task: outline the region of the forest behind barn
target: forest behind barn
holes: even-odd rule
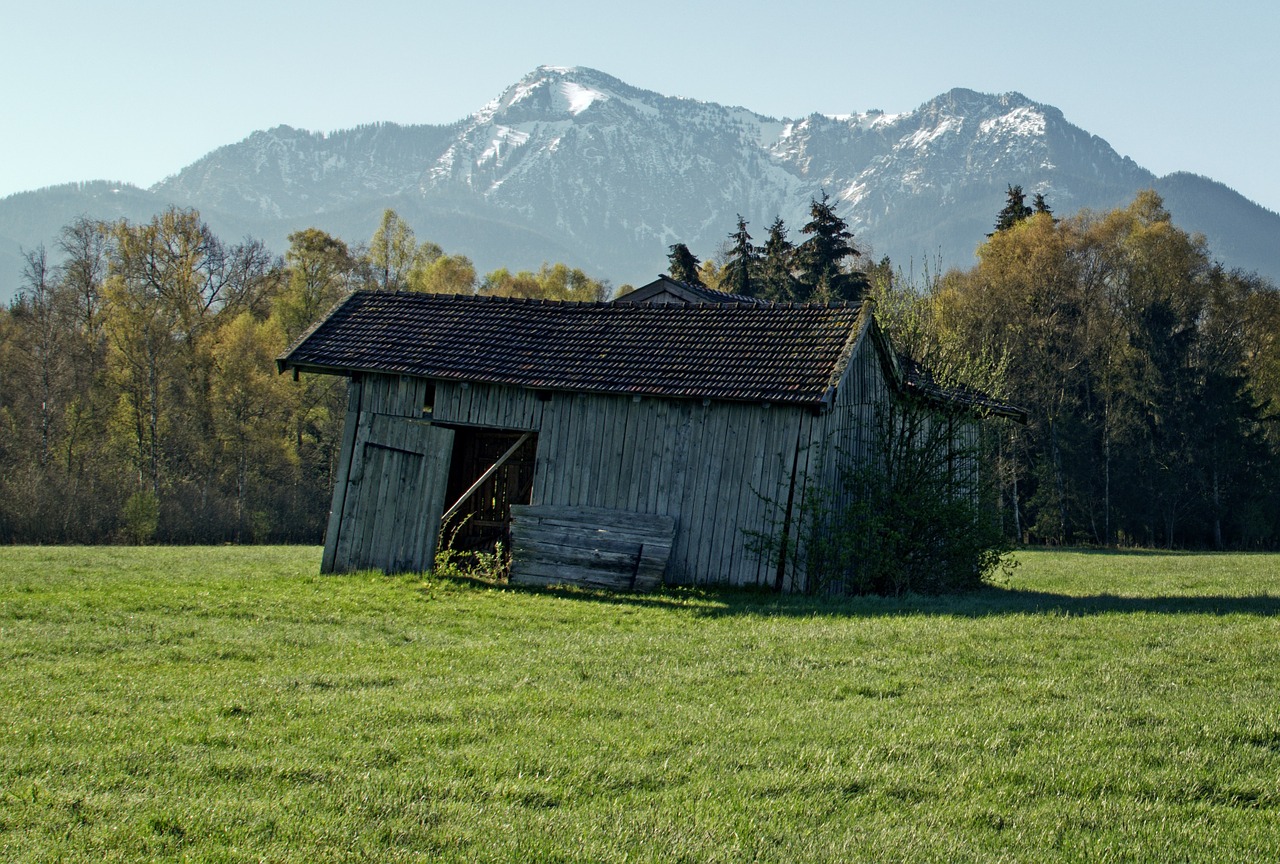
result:
[[[345,389],[343,380],[304,374],[296,380],[275,374],[274,358],[339,299],[357,287],[598,300],[611,288],[559,263],[534,273],[497,271],[479,278],[467,260],[417,238],[392,212],[370,243],[352,246],[315,228],[296,233],[283,261],[249,238],[231,245],[214,235],[195,212],[174,210],[147,223],[74,221],[44,249],[30,250],[24,293],[0,314],[0,542],[318,542],[322,539],[341,434]],[[997,459],[1002,524],[1010,537],[1029,542],[1273,549],[1280,541],[1280,294],[1257,275],[1222,269],[1204,243],[1173,225],[1157,196],[1145,193],[1127,207],[1108,213],[1026,214],[985,240],[975,268],[912,280],[891,262],[849,261],[844,269],[863,271],[891,341],[928,366],[998,371],[1004,399],[1028,410],[1029,424],[1003,430]],[[705,261],[699,275],[712,288],[723,271],[741,277],[722,253]]]

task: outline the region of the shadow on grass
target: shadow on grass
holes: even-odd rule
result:
[[[1122,596],[1108,594],[1080,596],[1019,589],[1005,589],[991,587],[971,594],[944,598],[913,598],[903,602],[913,612],[925,614],[965,615],[974,617],[1010,614],[1043,614],[1065,616],[1084,616],[1114,614],[1214,615],[1236,615],[1274,616],[1280,614],[1280,596],[1268,595],[1236,596],[1214,595]]]
[[[1007,615],[1092,616],[1113,614],[1202,615],[1247,615],[1267,617],[1280,615],[1280,595],[1268,593],[1248,595],[1175,594],[1150,596],[1122,596],[1113,594],[1075,595],[991,585],[963,594],[841,597],[811,597],[780,594],[766,588],[703,586],[664,586],[649,594],[622,593],[571,585],[531,587],[495,582],[459,573],[445,578],[458,584],[532,595],[549,595],[587,603],[672,610],[700,617],[715,617],[748,615],[788,617],[866,617],[921,616],[980,617]],[[1143,556],[1164,557],[1201,555],[1205,553],[1141,549],[1114,550],[1079,547],[1060,551],[1092,556],[1123,557]]]
[[[980,617],[1010,615],[1090,616],[1115,614],[1206,615],[1250,615],[1266,617],[1280,615],[1280,596],[1267,594],[1247,596],[1203,595],[1183,595],[1135,597],[1106,594],[1077,596],[1030,590],[989,587],[963,595],[827,598],[784,596],[762,590],[723,588],[691,588],[667,587],[651,594],[627,594],[565,586],[534,588],[504,585],[504,590],[523,593],[553,595],[578,601],[623,606],[671,609],[702,617],[717,617],[747,615],[787,617],[875,617],[914,616]]]

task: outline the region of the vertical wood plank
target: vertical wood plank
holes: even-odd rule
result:
[[[551,477],[555,469],[555,444],[557,428],[557,413],[553,410],[548,410],[547,403],[542,405],[538,426],[539,431],[535,456],[534,480],[531,498],[531,505],[543,505],[549,501],[549,490],[552,482]]]
[[[804,539],[808,526],[808,489],[813,478],[812,471],[814,467],[813,427],[812,416],[809,412],[803,411],[799,413],[798,438],[800,445],[797,458],[792,529],[796,539],[797,555],[796,571],[793,576],[793,590],[804,591],[808,589],[808,576],[803,565],[806,549]]]
[[[795,535],[794,504],[791,498],[794,488],[798,482],[800,448],[802,444],[801,437],[801,411],[787,410],[786,423],[781,426],[779,439],[782,461],[777,478],[777,486],[774,500],[778,502],[779,512],[778,536],[781,541],[785,532],[789,543]],[[794,566],[789,555],[781,564],[783,574],[781,586],[784,591],[794,590]]]
[[[679,422],[675,424],[676,434],[670,457],[671,482],[668,514],[677,516],[676,535],[676,546],[672,551],[672,557],[669,561],[668,574],[675,581],[690,583],[693,577],[688,561],[689,537],[689,506],[686,481],[688,475],[689,449],[693,432],[694,416],[698,406],[686,399],[678,404]]]
[[[689,565],[694,584],[705,584],[705,574],[702,565],[705,549],[704,527],[706,520],[707,500],[713,478],[712,468],[716,463],[710,441],[714,440],[715,421],[712,414],[714,405],[699,406],[690,441],[690,465],[698,468],[688,472],[690,506],[687,518],[689,525]]]
[[[732,460],[732,450],[735,445],[735,432],[733,426],[736,404],[731,402],[713,402],[709,412],[707,446],[704,469],[707,474],[707,485],[701,510],[703,530],[698,557],[698,579],[707,584],[725,581],[724,554],[727,550],[722,546],[724,520],[718,511],[728,476],[726,469]]]
[[[723,581],[723,550],[719,543],[722,520],[717,512],[730,459],[729,440],[731,429],[732,403],[713,403],[709,415],[700,470],[706,471],[706,486],[704,503],[701,508],[702,531],[698,559],[699,580],[705,585]]]
[[[555,493],[545,502],[557,506],[567,506],[569,502],[569,485],[573,469],[572,410],[573,396],[569,394],[556,395],[557,428],[557,462],[554,473],[549,477],[549,486]]]
[[[425,436],[425,441],[423,514],[419,524],[419,536],[416,543],[417,550],[416,570],[433,570],[439,535],[441,515],[446,504],[445,499],[453,445],[455,434],[452,430],[439,427],[431,427]]]
[[[654,442],[655,449],[652,454],[654,470],[658,474],[655,504],[655,513],[667,515],[679,515],[680,492],[677,487],[677,475],[682,471],[677,465],[678,455],[681,451],[681,437],[687,430],[688,402],[663,401],[659,415],[660,429],[647,437]],[[682,529],[677,522],[677,533]]]
[[[359,516],[363,512],[364,480],[368,469],[364,445],[368,438],[370,420],[374,416],[367,408],[372,403],[374,394],[374,381],[366,379],[361,389],[359,415],[353,447],[353,455],[348,481],[346,498],[341,516],[342,528],[339,535],[335,559],[335,568],[343,573],[354,568],[360,544],[360,536],[363,529]]]
[[[770,463],[775,440],[775,433],[778,411],[771,408],[762,410],[752,438],[751,466],[748,475],[747,487],[748,505],[744,510],[743,519],[739,527],[744,558],[744,570],[752,585],[765,586],[765,575],[764,556],[748,550],[747,546],[755,541],[748,536],[747,531],[763,536],[769,534],[768,519],[769,502],[765,499],[766,477],[766,464]]]
[[[587,498],[589,488],[594,479],[593,452],[596,446],[597,431],[594,427],[594,419],[588,411],[587,404],[592,397],[577,394],[573,399],[574,420],[576,445],[573,450],[578,456],[572,476],[573,480],[570,492],[570,505],[575,506],[582,506]]]
[[[668,419],[669,399],[648,399],[640,406],[645,410],[638,412],[636,433],[637,445],[635,454],[637,461],[633,475],[631,495],[635,512],[658,514],[658,491],[662,483],[662,459],[667,446],[666,423]]]
[[[611,477],[616,471],[616,461],[612,459],[614,422],[622,401],[619,397],[602,397],[594,398],[596,405],[591,414],[595,421],[596,437],[592,460],[595,477],[593,484],[589,488],[584,503],[592,501],[603,502],[594,506],[616,509],[616,504],[610,500]]]
[[[761,424],[764,420],[763,409],[758,405],[740,405],[737,439],[739,448],[735,461],[733,487],[730,491],[730,511],[732,518],[725,528],[725,542],[729,557],[729,568],[737,585],[751,585],[755,583],[755,573],[748,567],[743,530],[754,509],[754,496],[751,490],[756,452],[759,445]]]
[[[638,402],[625,401],[621,424],[621,438],[617,490],[618,498],[623,508],[634,512],[638,511],[638,498],[635,480],[635,472],[640,462],[645,444],[638,436],[638,426],[641,417],[649,408],[645,401]]]

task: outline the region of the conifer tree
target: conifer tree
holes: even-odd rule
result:
[[[685,243],[676,243],[669,246],[669,274],[672,279],[701,287],[705,287],[697,272],[701,262],[689,249]]]
[[[769,236],[764,245],[758,281],[758,296],[776,302],[794,302],[797,298],[797,284],[792,272],[792,262],[794,247],[789,239],[784,220],[779,217],[770,225]]]
[[[800,230],[809,236],[794,252],[801,273],[800,280],[804,287],[804,300],[823,302],[834,300],[858,300],[865,292],[867,285],[864,274],[847,271],[845,260],[860,257],[861,253],[853,244],[853,236],[844,220],[837,216],[825,190],[821,199],[811,199],[811,220]]]
[[[1030,217],[1033,213],[1032,208],[1025,203],[1025,193],[1020,185],[1007,185],[1007,201],[1005,207],[999,212],[993,234],[1003,231]],[[1043,196],[1039,196],[1041,201]]]
[[[760,250],[752,242],[752,238],[747,229],[748,224],[739,213],[737,219],[737,230],[728,235],[732,244],[722,271],[722,286],[727,291],[748,296],[756,296],[758,292],[757,288]]]
[[[1038,192],[1034,194],[1033,203],[1033,212],[1036,214],[1046,214],[1052,216],[1053,211],[1048,205],[1043,193]]]

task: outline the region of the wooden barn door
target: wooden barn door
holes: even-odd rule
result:
[[[343,500],[334,503],[341,516],[327,540],[323,570],[340,572],[368,568],[396,572],[427,570],[433,566],[454,437],[453,431],[422,420],[374,413],[361,425],[353,445]]]

